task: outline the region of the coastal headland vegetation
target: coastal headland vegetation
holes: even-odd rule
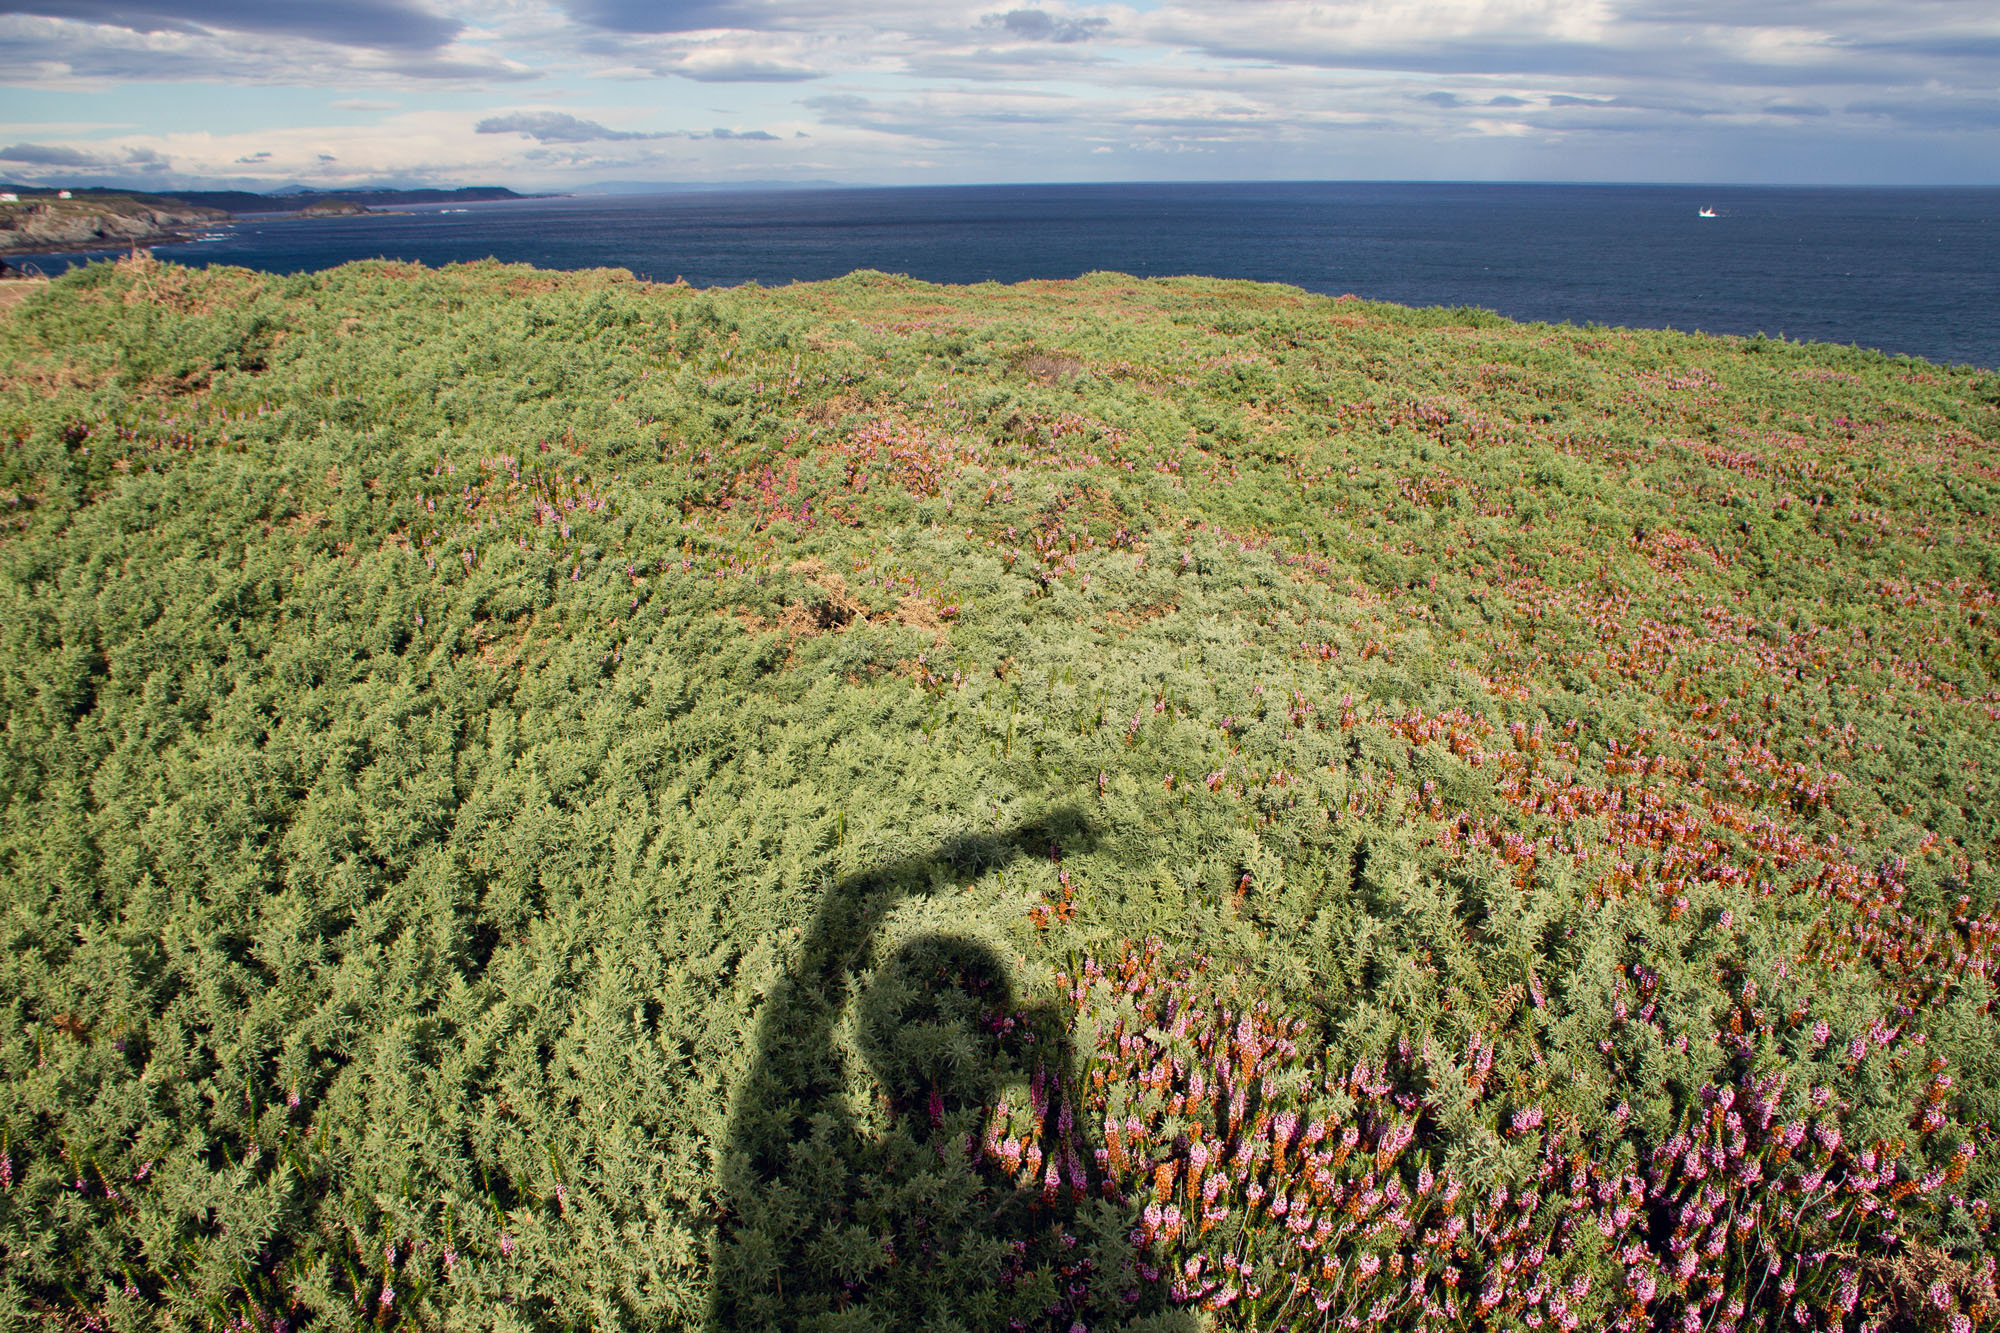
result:
[[[1122,277],[949,288],[866,271],[832,283],[711,290],[488,264],[434,270],[382,261],[286,278],[134,260],[71,271],[0,319],[0,1312],[63,1328],[1964,1330],[1994,1325],[2000,1101],[2000,376],[1830,345],[1512,322],[1480,309],[1408,309],[1245,282]]]

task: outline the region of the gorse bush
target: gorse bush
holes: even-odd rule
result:
[[[865,272],[834,283],[707,292],[605,274],[364,264],[292,279],[130,262],[75,271],[0,319],[0,1307],[13,1322],[77,1328],[1540,1329],[1966,1330],[1995,1323],[1999,1159],[2000,380],[1855,349],[1510,323],[1482,311],[1413,311],[1247,283],[1123,278],[950,289]]]

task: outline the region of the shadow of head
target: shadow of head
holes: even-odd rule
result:
[[[1048,855],[1055,858],[1094,851],[1100,843],[1099,833],[1082,812],[1072,807],[1058,807],[1007,832],[967,832],[945,840],[930,854],[911,863],[969,879],[1004,866],[1018,857]]]
[[[904,941],[879,962],[856,1002],[856,1042],[876,1081],[894,1109],[920,1137],[963,1113],[990,1107],[1008,1082],[1026,1077],[1038,1037],[1037,1024],[1019,1012],[1010,966],[990,945],[971,937],[926,933]]]

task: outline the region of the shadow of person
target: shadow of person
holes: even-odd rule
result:
[[[710,1330],[1026,1330],[1116,1327],[1162,1309],[1165,1291],[1130,1244],[1131,1210],[1110,1196],[1076,1113],[1075,1071],[1064,1024],[1053,1009],[1018,1007],[1010,967],[990,945],[967,935],[919,933],[878,957],[878,934],[897,902],[1033,854],[1092,841],[1087,824],[1060,814],[1004,836],[965,839],[837,884],[826,894],[792,965],[764,1002],[750,1064],[737,1083],[716,1182],[721,1216],[714,1243]],[[1047,1164],[1025,1174],[1015,1138],[1000,1153],[986,1136],[1003,1097],[1027,1114],[1028,1157]]]

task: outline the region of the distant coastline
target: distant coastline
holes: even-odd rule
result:
[[[312,219],[361,217],[396,206],[525,200],[550,196],[520,194],[504,187],[468,187],[457,189],[366,189],[337,192],[299,189],[262,194],[242,191],[187,191],[170,194],[139,193],[101,188],[67,189],[0,183],[0,256],[51,255],[195,241],[203,232],[228,227],[237,217],[276,217]]]

